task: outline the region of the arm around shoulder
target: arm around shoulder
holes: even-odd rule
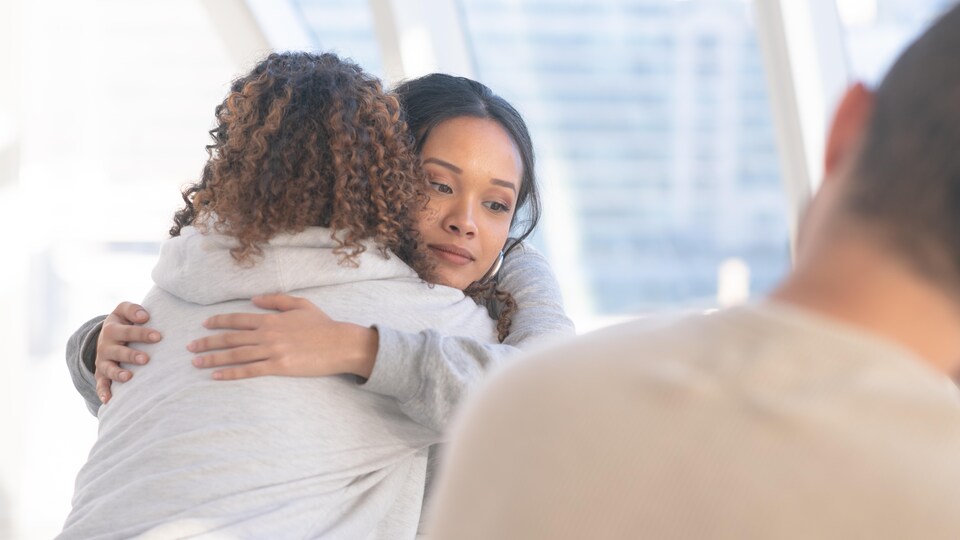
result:
[[[397,398],[406,414],[419,423],[440,431],[445,428],[456,408],[472,387],[489,372],[509,362],[521,349],[553,339],[572,336],[575,332],[573,324],[564,311],[559,286],[545,258],[530,246],[520,245],[507,256],[500,274],[500,288],[510,293],[518,305],[514,314],[510,334],[502,344],[485,343],[471,338],[445,335],[431,329],[415,334],[401,332],[385,327],[377,327],[379,334],[379,346],[373,370],[364,387],[370,391]]]
[[[545,257],[529,244],[521,243],[508,254],[499,275],[498,288],[512,295],[517,304],[517,310],[513,316],[510,333],[504,343],[524,348],[541,342],[575,335],[575,326],[565,312],[559,284]]]
[[[438,431],[444,430],[457,406],[473,385],[488,372],[516,353],[517,349],[511,345],[485,343],[472,338],[457,336],[446,336],[434,330],[426,330],[416,334],[397,331],[388,327],[378,326],[379,344],[371,376],[362,386],[369,391],[397,398],[404,413],[417,422]]]

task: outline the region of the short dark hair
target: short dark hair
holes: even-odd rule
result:
[[[512,224],[513,234],[517,241],[511,248],[529,236],[534,230],[541,216],[542,208],[536,177],[534,149],[527,126],[519,112],[508,102],[482,83],[463,77],[434,73],[400,83],[393,90],[399,99],[409,128],[416,138],[415,149],[419,153],[432,130],[443,121],[461,117],[485,118],[495,121],[507,132],[517,147],[521,158],[523,174],[517,198],[516,209]]]
[[[876,89],[874,107],[854,169],[846,207],[851,214],[873,226],[905,260],[926,276],[953,288],[960,286],[960,5],[947,12],[902,53]]]

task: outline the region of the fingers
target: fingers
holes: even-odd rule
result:
[[[142,306],[129,302],[121,302],[114,310],[112,314],[119,316],[131,323],[138,324],[143,324],[149,320],[149,314]]]
[[[251,331],[236,332],[224,333],[208,336],[192,341],[187,345],[187,349],[192,352],[200,353],[212,350],[225,349],[259,344],[261,340],[257,332]]]
[[[260,295],[252,298],[253,303],[259,308],[283,311],[287,311],[295,309],[300,309],[312,306],[314,305],[304,298],[291,296],[284,294],[272,294],[268,295]]]
[[[107,360],[102,360],[98,358],[96,362],[96,369],[95,376],[97,379],[104,378],[110,381],[125,382],[129,381],[133,374],[128,370],[122,369],[118,363]]]
[[[102,404],[106,404],[112,396],[110,389],[112,383],[110,379],[100,376],[96,376],[96,392]]]
[[[97,350],[97,362],[109,362],[118,364],[122,363],[143,365],[149,361],[149,357],[144,353],[135,349],[122,345],[106,343]]]
[[[208,355],[200,356],[193,359],[193,366],[200,368],[219,367],[221,366],[256,362],[268,359],[269,353],[266,348],[258,347],[240,347]]]
[[[109,342],[118,343],[154,343],[159,341],[162,337],[160,333],[152,329],[134,325],[117,322],[104,322],[101,331],[100,341],[102,345]]]
[[[258,362],[240,367],[226,369],[214,372],[212,377],[217,380],[236,380],[269,375],[273,374],[270,368],[269,363],[265,362]]]
[[[259,314],[235,313],[224,314],[216,315],[205,320],[203,324],[204,328],[213,329],[253,330],[260,327],[271,315]]]

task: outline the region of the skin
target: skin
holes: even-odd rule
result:
[[[439,284],[463,289],[483,277],[495,262],[508,237],[523,173],[520,153],[507,132],[493,120],[463,117],[443,121],[432,130],[420,153],[434,192],[418,226],[436,266]],[[366,378],[372,373],[379,344],[377,330],[333,320],[306,299],[277,294],[253,297],[255,306],[276,311],[272,314],[222,314],[204,321],[205,329],[229,331],[200,338],[187,345],[188,351],[198,354],[191,362],[199,369],[218,368],[210,376],[221,381],[267,375],[302,376],[308,377],[350,373]],[[143,325],[150,316],[139,304],[121,303],[105,320],[98,342],[95,369],[98,395],[103,403],[109,402],[112,381],[126,382],[133,376],[120,363],[146,364],[150,359],[146,354],[126,346],[130,343],[160,341],[160,333]]]
[[[796,267],[787,279],[771,294],[772,298],[816,312],[882,337],[912,352],[933,369],[956,378],[960,361],[960,307],[953,296],[944,293],[944,287],[921,275],[900,253],[891,251],[875,228],[852,217],[844,209],[845,195],[873,108],[873,94],[859,83],[849,89],[836,112],[827,145],[824,182],[804,217],[800,234]]]
[[[419,229],[437,267],[440,283],[461,289],[482,278],[497,258],[508,235],[522,176],[522,163],[519,152],[507,133],[493,120],[464,117],[447,120],[433,129],[422,150],[423,165],[434,189],[428,210],[420,220]]]

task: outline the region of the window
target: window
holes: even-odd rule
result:
[[[837,6],[845,35],[850,67],[853,77],[875,85],[903,48],[940,14],[956,3],[956,0],[837,0]]]
[[[545,194],[545,220],[535,240],[553,261],[571,310],[581,329],[601,324],[609,317],[677,307],[704,308],[716,305],[718,267],[729,258],[741,258],[751,268],[753,293],[764,292],[789,268],[786,202],[780,185],[770,109],[749,2],[741,0],[646,0],[538,2],[509,2],[501,0],[460,0],[479,79],[513,103],[525,115],[537,145],[540,181]],[[761,220],[767,227],[758,230],[754,225]]]
[[[315,49],[335,52],[340,56],[352,59],[370,73],[383,77],[383,65],[369,2],[352,0],[289,0],[295,14],[299,16]]]

